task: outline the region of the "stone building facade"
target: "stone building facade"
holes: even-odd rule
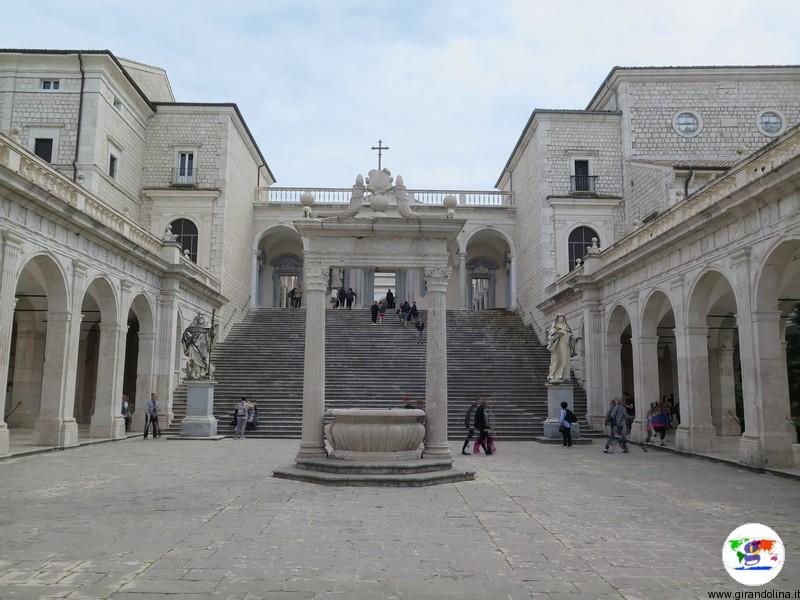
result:
[[[415,189],[412,173],[404,174],[417,213],[444,215],[447,195],[455,197],[455,215],[465,223],[449,251],[448,309],[512,309],[542,337],[555,314],[565,314],[580,341],[572,369],[588,393],[590,422],[601,428],[608,399],[627,393],[635,398],[637,415],[632,434],[643,437],[648,405],[670,394],[680,404],[681,422],[675,442],[680,450],[699,453],[739,434],[742,461],[754,465],[792,463],[792,434],[788,393],[785,331],[799,299],[800,208],[797,191],[800,152],[800,67],[706,67],[700,68],[614,68],[584,110],[534,110],[492,191]],[[293,222],[304,216],[301,195],[312,193],[316,214],[332,213],[348,205],[352,188],[280,188],[235,104],[177,103],[164,70],[99,51],[0,51],[0,228],[2,235],[0,294],[0,350],[0,383],[7,393],[0,429],[0,455],[7,451],[10,427],[30,431],[35,443],[69,447],[77,442],[81,423],[92,437],[124,436],[117,403],[124,392],[135,405],[134,429],[142,427],[144,399],[155,390],[170,415],[172,391],[181,378],[180,334],[197,311],[216,311],[222,336],[254,306],[285,307],[290,288],[303,288],[305,243]],[[343,264],[331,267],[327,287],[354,287],[358,306],[367,306],[391,288],[397,298],[427,307],[430,299],[424,270],[403,265],[368,267]]]

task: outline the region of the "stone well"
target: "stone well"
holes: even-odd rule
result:
[[[357,461],[382,461],[413,460],[421,458],[425,429],[421,420],[425,415],[424,411],[416,409],[330,409],[325,413],[334,420],[326,426],[326,438],[333,449],[329,456],[332,458]]]

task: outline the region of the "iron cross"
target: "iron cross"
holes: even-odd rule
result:
[[[379,142],[377,146],[374,146],[370,148],[373,150],[377,150],[378,152],[378,168],[380,171],[381,167],[381,160],[383,151],[388,149],[390,148],[386,146],[382,146],[382,140],[379,139]]]

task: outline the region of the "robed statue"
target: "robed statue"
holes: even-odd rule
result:
[[[205,379],[211,379],[214,369],[211,358],[218,326],[215,320],[215,312],[212,311],[211,322],[207,322],[205,316],[200,312],[194,318],[191,323],[184,331],[181,339],[184,352],[188,360],[185,368],[186,378],[190,380]]]
[[[547,348],[550,353],[550,364],[548,376],[548,382],[553,383],[566,383],[570,381],[570,358],[575,355],[574,346],[574,340],[571,328],[568,326],[565,315],[558,314],[555,318],[552,325],[547,331]]]

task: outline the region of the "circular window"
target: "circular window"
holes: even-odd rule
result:
[[[702,125],[699,117],[694,113],[686,111],[682,111],[675,116],[673,120],[673,127],[677,133],[685,137],[693,137],[700,132]]]
[[[780,133],[783,128],[783,119],[780,114],[773,110],[767,110],[759,114],[757,124],[761,132],[769,136],[774,136]]]

